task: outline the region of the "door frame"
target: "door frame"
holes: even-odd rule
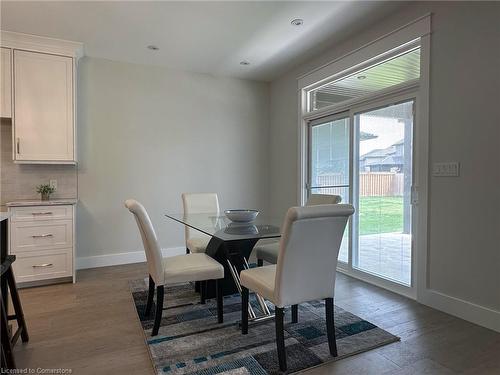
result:
[[[413,192],[414,230],[412,239],[414,252],[413,289],[409,294],[407,288],[389,287],[393,291],[429,304],[430,298],[430,287],[428,269],[429,175],[429,131],[430,53],[431,31],[431,14],[426,14],[350,52],[297,78],[297,129],[298,133],[297,142],[297,204],[304,204],[306,197],[305,183],[306,175],[306,132],[308,119],[333,110],[329,107],[311,112],[307,112],[307,92],[310,86],[321,81],[327,80],[351,67],[364,62],[371,58],[416,39],[420,40],[421,51],[420,62],[420,78],[417,82],[401,87],[390,88],[376,93],[374,97],[382,99],[398,93],[403,93],[407,90],[413,88],[416,92],[413,159],[414,167],[414,187]],[[361,275],[352,275],[371,283],[386,288],[382,283],[367,276]],[[339,112],[346,109],[338,105],[335,111]],[[361,104],[361,100],[350,105]]]
[[[349,197],[352,204],[355,197],[354,172],[354,156],[358,147],[357,142],[354,118],[357,114],[404,102],[413,101],[414,105],[412,136],[412,167],[411,210],[411,230],[412,234],[411,249],[411,285],[408,286],[386,278],[353,267],[353,243],[359,239],[355,235],[355,218],[351,218],[348,223],[349,236],[348,247],[348,263],[338,262],[337,271],[381,287],[413,299],[417,299],[417,285],[419,277],[418,262],[419,251],[415,246],[421,242],[415,239],[421,235],[418,219],[422,214],[418,198],[418,182],[422,173],[421,169],[425,169],[419,161],[421,154],[426,148],[428,144],[421,144],[420,133],[417,113],[420,101],[418,87],[411,86],[404,90],[399,90],[392,94],[361,101],[356,104],[352,104],[349,109],[333,109],[304,116],[302,120],[302,132],[304,137],[301,143],[303,156],[301,163],[306,170],[302,170],[302,179],[299,192],[299,204],[302,205],[306,202],[309,191],[311,160],[310,155],[312,122],[327,117],[334,119],[349,117]]]

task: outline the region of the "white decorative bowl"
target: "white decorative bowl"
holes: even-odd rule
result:
[[[260,212],[257,210],[243,209],[231,209],[225,211],[225,214],[228,219],[234,222],[241,223],[248,223],[254,221],[257,216]]]

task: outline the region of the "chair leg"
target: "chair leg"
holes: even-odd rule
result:
[[[216,288],[217,309],[218,323],[223,323],[223,295],[222,284],[219,280],[215,280]]]
[[[21,336],[22,342],[29,342],[29,337],[22,307],[17,288],[13,271],[12,266],[8,270],[6,275],[12,301],[13,306],[15,313],[18,326],[21,331]]]
[[[337,350],[335,334],[334,317],[334,305],[333,298],[326,298],[325,301],[326,315],[327,331],[328,341],[330,353],[333,357],[337,357],[338,353]]]
[[[2,362],[2,373],[4,368],[9,369],[16,369],[15,359],[12,350],[12,346],[11,341],[7,334],[8,330],[8,324],[7,313],[5,309],[3,299],[0,301],[1,319],[1,323],[0,327],[1,333],[1,340]]]
[[[248,332],[248,310],[249,296],[249,292],[248,288],[242,286],[241,300],[242,300],[241,310],[242,316],[241,326],[242,334],[247,334]]]
[[[205,281],[200,281],[200,302],[201,304],[205,304],[206,302],[206,288],[207,282]]]
[[[291,306],[292,323],[297,323],[298,321],[298,305],[296,304]]]
[[[275,320],[276,338],[277,348],[279,363],[280,370],[284,372],[287,370],[286,357],[285,345],[284,334],[284,308],[275,307]]]
[[[257,265],[258,267],[262,267],[263,265],[263,259],[257,259]]]
[[[149,287],[147,301],[145,312],[145,316],[149,316],[150,315],[153,301],[155,289],[155,284],[150,274],[149,279]]]
[[[157,336],[161,321],[163,308],[164,294],[164,287],[163,285],[156,287],[157,293],[157,299],[156,304],[155,319],[153,328],[152,332],[152,336]]]

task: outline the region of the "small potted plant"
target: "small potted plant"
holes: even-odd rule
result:
[[[37,187],[37,191],[40,195],[41,193],[41,200],[44,201],[49,200],[52,193],[54,193],[55,189],[54,187],[48,184],[42,184],[38,186]]]

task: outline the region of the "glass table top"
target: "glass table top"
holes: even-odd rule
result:
[[[199,213],[195,214],[166,214],[165,216],[176,221],[199,231],[210,236],[218,238],[224,241],[228,241],[250,239],[276,238],[281,236],[280,228],[282,224],[283,219],[263,215],[259,214],[255,220],[249,223],[240,223],[232,222],[222,213]]]

